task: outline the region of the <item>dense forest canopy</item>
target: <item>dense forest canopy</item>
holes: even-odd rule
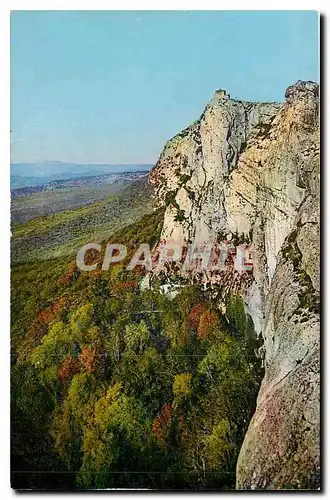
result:
[[[253,412],[263,369],[254,352],[258,346],[251,320],[245,313],[242,299],[237,295],[229,295],[226,300],[226,313],[220,312],[218,297],[220,290],[215,285],[204,290],[197,284],[185,284],[173,299],[163,293],[156,279],[151,290],[142,290],[140,286],[141,267],[129,272],[125,270],[125,261],[111,267],[108,272],[83,273],[78,270],[74,260],[60,259],[12,266],[12,485],[16,488],[102,488],[123,487],[130,488],[233,489],[235,485],[235,464],[244,435]],[[134,251],[142,241],[153,245],[158,240],[163,213],[159,210],[113,236]]]

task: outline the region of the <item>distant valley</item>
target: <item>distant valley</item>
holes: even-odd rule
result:
[[[59,181],[76,179],[86,177],[91,177],[115,174],[123,174],[129,172],[148,172],[152,168],[153,164],[82,164],[68,163],[53,161],[45,161],[47,162],[24,163],[11,163],[11,190],[19,188],[45,185],[43,184]]]
[[[128,166],[118,165],[114,172],[100,173],[93,175],[89,171],[86,176],[73,177],[69,179],[57,179],[40,184],[20,187],[11,190],[12,263],[24,260],[44,259],[73,254],[84,243],[89,240],[98,240],[108,237],[116,230],[135,221],[142,216],[153,211],[154,206],[147,182],[148,171],[146,165],[140,170],[130,165],[131,171],[119,171]],[[40,179],[46,180],[47,175],[41,175]],[[78,165],[75,172],[69,174],[78,175]],[[60,172],[52,175],[64,175]]]

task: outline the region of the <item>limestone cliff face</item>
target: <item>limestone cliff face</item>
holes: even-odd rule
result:
[[[149,179],[161,204],[166,204],[162,239],[183,243],[193,242],[198,244],[217,241],[229,233],[242,241],[252,242],[253,278],[242,291],[247,311],[252,317],[257,332],[263,335],[265,346],[265,375],[258,398],[257,408],[244,441],[237,465],[237,487],[245,489],[263,488],[268,489],[317,487],[319,460],[319,368],[318,364],[319,318],[319,111],[318,86],[314,83],[300,81],[286,90],[284,103],[255,103],[232,100],[223,92],[217,91],[199,119],[167,143]]]

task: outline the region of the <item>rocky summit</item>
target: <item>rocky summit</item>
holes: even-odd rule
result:
[[[259,392],[256,410],[245,437],[237,463],[237,489],[319,489],[320,418],[319,397],[319,299],[320,289],[319,266],[320,179],[319,154],[319,88],[316,83],[299,81],[286,90],[284,103],[269,102],[265,103],[249,102],[233,99],[223,90],[217,90],[199,119],[166,143],[157,163],[150,173],[149,180],[159,204],[166,207],[161,238],[183,244],[219,241],[230,233],[237,242],[248,241],[251,245],[253,276],[240,290],[247,312],[253,320],[256,333],[262,335],[265,375]],[[206,280],[219,282],[219,276],[206,275]]]

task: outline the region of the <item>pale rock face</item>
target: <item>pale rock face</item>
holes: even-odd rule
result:
[[[192,241],[198,244],[215,240],[219,232],[227,229],[227,221],[225,203],[226,190],[230,173],[236,164],[239,154],[243,149],[250,134],[257,127],[268,125],[281,105],[274,103],[258,104],[231,100],[227,98],[220,97],[216,94],[198,121],[167,143],[158,163],[151,173],[150,182],[155,188],[159,199],[168,205],[165,216],[162,235],[163,239],[178,239],[182,238],[187,242]],[[177,212],[172,203],[165,199],[167,193],[173,193],[173,200],[183,212],[184,220],[174,220]]]
[[[319,216],[317,205],[311,211],[310,200],[306,199],[300,207],[296,220],[296,227],[286,239],[279,255],[275,273],[266,302],[266,320],[263,330],[265,342],[265,374],[258,396],[257,409],[248,429],[237,464],[237,487],[243,489],[275,489],[288,488],[317,489],[319,485],[320,410],[319,403],[319,335],[319,253]]]
[[[265,376],[259,393],[257,409],[244,441],[237,467],[237,486],[244,489],[316,486],[319,455],[318,431],[318,334],[319,318],[317,304],[319,289],[319,152],[318,119],[319,113],[318,86],[311,82],[298,82],[286,90],[286,103],[253,103],[233,100],[218,90],[205,109],[199,120],[168,142],[149,178],[160,203],[167,205],[161,239],[183,244],[189,242],[200,243],[220,241],[228,233],[234,234],[242,241],[252,241],[253,279],[243,291],[247,312],[251,315],[257,333],[262,333],[265,344]]]

